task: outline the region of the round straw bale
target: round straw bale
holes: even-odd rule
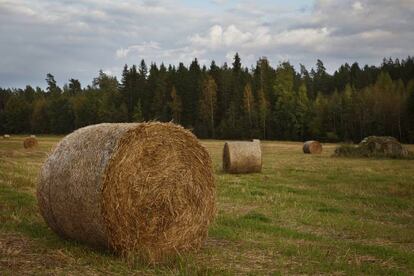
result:
[[[27,149],[33,148],[37,146],[38,144],[38,142],[36,138],[30,137],[28,137],[24,139],[23,144],[24,148]]]
[[[226,142],[223,149],[223,171],[230,173],[248,173],[261,172],[262,166],[262,155],[261,151],[260,140],[254,140],[253,142],[249,142],[245,141],[241,142]]]
[[[321,154],[322,152],[322,146],[320,142],[316,141],[308,141],[304,143],[303,148],[303,152],[309,154]]]
[[[6,134],[3,136],[3,139],[10,139],[10,135]]]
[[[215,186],[211,159],[208,153],[193,134],[181,127],[170,123],[146,123],[100,124],[82,128],[68,135],[59,143],[44,164],[40,173],[37,194],[40,211],[48,225],[61,236],[90,244],[99,247],[107,247],[124,256],[133,256],[152,263],[161,262],[181,252],[198,249],[206,238],[208,227],[215,214]]]
[[[36,135],[30,135],[31,138],[36,138]]]

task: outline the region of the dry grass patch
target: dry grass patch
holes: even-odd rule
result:
[[[237,175],[224,174],[222,170],[222,152],[224,141],[202,141],[211,154],[217,182],[218,217],[209,228],[209,237],[206,244],[195,254],[183,255],[181,259],[166,266],[147,267],[139,263],[131,267],[116,257],[101,251],[91,250],[80,245],[61,241],[48,229],[39,216],[32,187],[41,164],[49,149],[59,140],[52,137],[39,137],[39,146],[34,152],[21,150],[22,137],[0,141],[0,152],[17,151],[12,155],[0,155],[0,234],[22,236],[45,250],[45,254],[55,254],[53,250],[60,250],[77,261],[67,260],[68,267],[61,274],[74,274],[78,271],[84,271],[88,274],[98,273],[127,274],[215,275],[254,274],[325,275],[414,275],[414,269],[414,168],[414,160],[347,158],[331,158],[336,144],[325,144],[322,155],[304,155],[302,149],[303,144],[294,142],[262,142],[263,166],[261,174]],[[405,145],[410,151],[414,151],[414,145]],[[37,273],[43,273],[42,268],[37,268]],[[26,172],[29,177],[22,177]]]

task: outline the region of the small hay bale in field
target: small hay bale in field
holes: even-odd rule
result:
[[[179,126],[169,123],[146,123],[104,124],[94,125],[82,128],[68,135],[59,143],[44,164],[40,173],[37,194],[40,211],[48,225],[61,236],[90,244],[97,247],[108,247],[122,256],[138,258],[151,263],[161,262],[182,252],[198,249],[206,238],[209,225],[215,215],[215,185],[211,159],[207,151],[192,133]]]
[[[262,155],[261,151],[260,140],[255,139],[251,142],[244,141],[242,142],[226,142],[223,149],[223,171],[230,173],[248,173],[261,172],[262,166]]]
[[[37,139],[32,137],[27,137],[29,138],[25,138],[23,142],[23,145],[25,149],[30,149],[35,147],[39,144],[38,143]]]
[[[36,138],[36,135],[30,135],[31,138]]]
[[[10,135],[6,134],[3,136],[3,139],[10,139]]]
[[[322,152],[322,146],[320,142],[316,141],[308,141],[304,143],[303,148],[303,152],[307,154],[321,154]]]

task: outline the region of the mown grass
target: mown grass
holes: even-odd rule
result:
[[[323,155],[304,155],[301,151],[301,143],[281,142],[266,142],[262,144],[264,165],[262,174],[231,175],[221,172],[221,159],[222,141],[203,141],[213,159],[217,183],[218,216],[210,228],[207,242],[200,252],[189,254],[167,264],[151,267],[137,263],[127,263],[111,253],[91,248],[75,242],[63,240],[54,234],[46,225],[39,214],[35,195],[37,174],[47,153],[60,138],[51,136],[39,137],[39,148],[32,150],[22,149],[22,137],[16,136],[9,140],[0,140],[0,275],[35,274],[56,274],[60,275],[99,274],[129,275],[134,274],[223,275],[246,274],[256,275],[283,274],[414,275],[414,160],[346,158],[331,158],[335,145],[325,145]]]

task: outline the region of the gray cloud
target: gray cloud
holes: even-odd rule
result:
[[[143,58],[148,62],[176,63],[183,61],[188,64],[194,57],[207,64],[213,59],[218,63],[231,60],[236,51],[240,52],[244,65],[249,66],[262,56],[267,56],[274,65],[280,60],[289,60],[294,64],[302,63],[310,67],[319,58],[325,61],[328,69],[333,70],[341,63],[357,61],[361,63],[378,64],[384,56],[405,57],[413,54],[414,34],[411,21],[414,16],[414,2],[410,0],[318,0],[311,6],[293,7],[264,0],[259,1],[245,0],[233,5],[231,1],[215,1],[201,8],[175,0],[132,1],[87,0],[63,1],[40,0],[34,1],[24,0],[4,1],[0,2],[0,86],[23,86],[27,83],[44,86],[45,73],[52,72],[61,85],[71,77],[81,79],[84,85],[89,84],[100,68],[114,75],[120,75],[123,64],[137,63]]]

